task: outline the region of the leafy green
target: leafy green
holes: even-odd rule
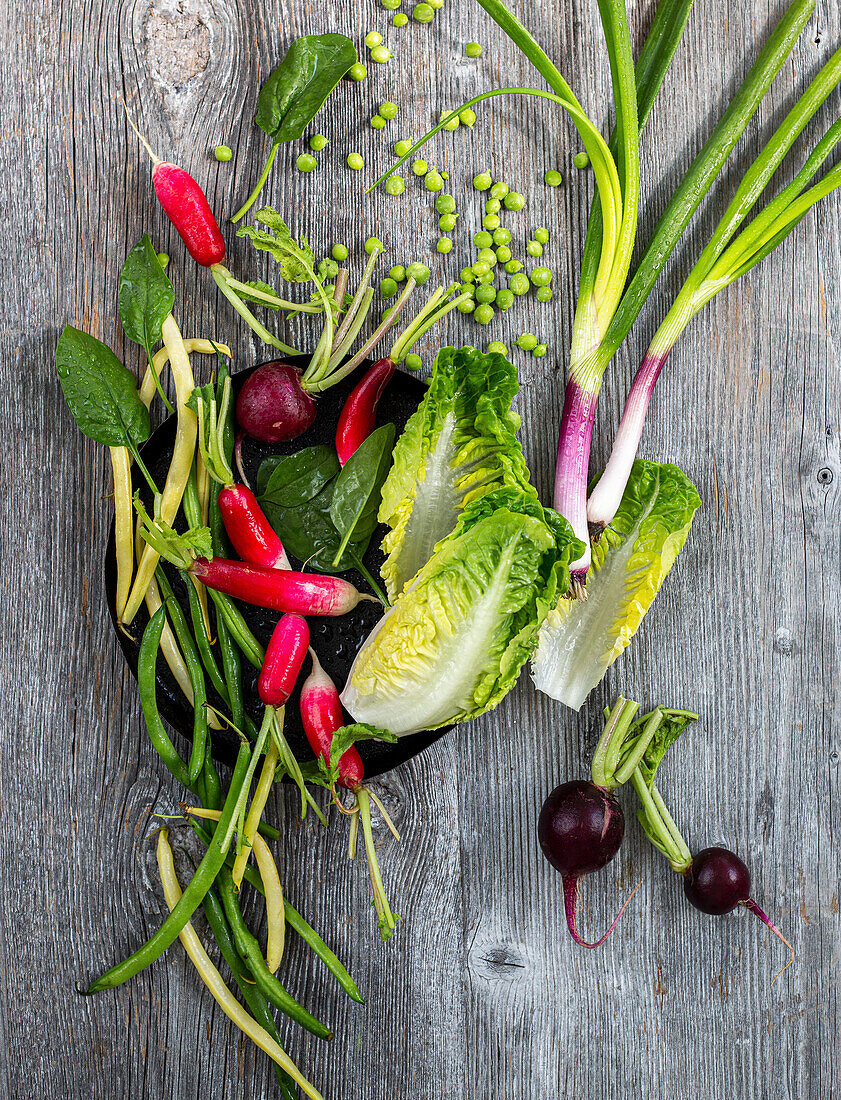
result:
[[[453,532],[437,544],[436,551],[371,633],[356,658],[341,700],[354,719],[387,728],[399,735],[473,718],[495,706],[513,685],[536,643],[538,629],[558,593],[569,584],[569,564],[583,549],[564,520],[554,516],[550,524],[535,494],[514,487],[494,490],[466,506]]]
[[[435,545],[454,530],[463,507],[486,493],[503,486],[514,486],[526,494],[536,497],[516,434],[521,422],[510,406],[518,390],[516,369],[499,353],[483,354],[468,346],[460,349],[446,347],[438,353],[427,393],[396,444],[392,469],[383,487],[379,519],[391,527],[382,544],[387,559],[381,571],[390,598],[395,599],[432,555]]]
[[[249,238],[256,249],[270,253],[278,264],[282,277],[291,282],[316,281],[314,254],[306,237],[297,242],[293,238],[290,230],[278,213],[271,208],[263,207],[254,214],[255,220],[266,228],[261,230],[251,226],[245,226],[238,229],[237,236]]]
[[[111,447],[126,446],[134,450],[150,435],[149,413],[138,395],[136,379],[107,346],[89,334],[67,325],[61,333],[55,352],[57,372],[67,405],[79,428],[86,436],[103,445]]]
[[[356,547],[352,542],[337,564],[333,564],[341,543],[341,538],[330,517],[330,506],[332,501],[334,481],[331,481],[312,499],[297,507],[281,508],[265,497],[259,499],[267,518],[283,543],[288,553],[306,565],[307,570],[329,573],[342,572],[355,567],[356,563],[353,553]]]
[[[540,632],[540,642],[533,666],[533,678],[537,688],[576,710],[629,643],[663,583],[687,537],[700,499],[692,483],[676,466],[636,459],[615,519],[594,548],[586,601],[562,598],[548,617]]]
[[[297,508],[312,500],[340,470],[339,460],[334,449],[325,445],[302,449],[290,456],[273,456],[263,461],[259,469],[257,479],[257,494],[264,502],[278,508]]]
[[[394,424],[388,423],[378,428],[368,436],[347,461],[337,477],[330,506],[330,517],[342,540],[334,561],[334,565],[339,561],[348,543],[368,543],[376,527],[382,487],[391,466],[395,432]]]
[[[320,771],[323,784],[330,788],[334,787],[339,777],[339,765],[341,758],[348,749],[358,742],[368,740],[380,740],[394,743],[397,739],[395,735],[384,729],[380,729],[364,723],[351,723],[338,728],[332,735],[329,752],[330,764],[326,764],[323,756],[319,757],[317,764]]]
[[[663,718],[637,767],[649,789],[653,786],[659,766],[668,751],[690,724],[697,720],[698,715],[692,712],[662,708]],[[632,728],[632,733],[642,729],[650,715],[637,720]]]
[[[141,240],[129,252],[120,274],[118,292],[119,313],[125,334],[129,339],[143,347],[150,362],[153,356],[153,348],[161,340],[162,324],[171,311],[174,303],[174,290],[161,265],[148,234],[144,234]]]
[[[284,58],[268,77],[260,91],[255,123],[277,144],[297,140],[317,114],[340,80],[357,60],[356,50],[350,39],[344,35],[328,33],[319,35],[306,35],[294,40]]]

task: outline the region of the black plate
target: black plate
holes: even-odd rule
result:
[[[323,666],[342,690],[359,647],[382,614],[380,604],[364,601],[347,616],[336,618],[309,618],[312,644]],[[302,448],[320,444],[334,445],[336,424],[347,395],[368,364],[363,364],[358,373],[328,390],[318,400],[318,416],[309,431],[291,443],[268,445],[246,439],[243,444],[243,465],[249,480],[253,486],[261,462],[271,454],[290,454]],[[365,741],[358,746],[368,776],[377,776],[414,757],[449,731],[452,725],[432,732],[421,732],[400,738],[395,744]],[[380,401],[378,423],[394,422],[399,433],[422,399],[426,386],[414,376],[398,371]],[[133,641],[117,628],[115,612],[116,569],[114,553],[114,533],[112,524],[104,571],[106,594],[115,632],[132,674],[136,677],[140,638],[149,619],[144,605],[132,625]],[[158,662],[158,702],[162,715],[178,733],[189,740],[192,735],[192,712],[162,657]],[[152,434],[141,450],[152,476],[160,486],[164,482],[174,443],[175,417],[170,417]],[[286,707],[285,733],[293,750],[300,760],[313,759],[300,722],[297,689]],[[275,613],[237,602],[249,626],[265,646],[279,617]],[[257,722],[263,709],[257,691],[257,671],[243,659],[244,689],[247,710]],[[228,731],[211,731],[214,758],[232,765],[237,749],[236,736]],[[376,576],[383,560],[379,547],[385,528],[376,531],[364,560],[365,566]],[[186,593],[176,570],[166,566],[174,591],[187,612]],[[256,366],[232,376],[234,396]],[[343,574],[363,591],[368,591],[365,580],[353,570]],[[144,494],[148,491],[137,471],[133,470],[134,488]],[[222,704],[208,683],[210,702],[221,708]],[[292,559],[293,568],[302,565]]]

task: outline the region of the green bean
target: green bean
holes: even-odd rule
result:
[[[190,782],[195,782],[202,770],[208,739],[207,711],[205,705],[207,700],[205,680],[197,650],[181,606],[175,598],[168,580],[162,568],[158,566],[155,574],[171,621],[185,661],[194,695],[193,704],[194,713],[193,730],[193,740],[189,766]],[[185,584],[190,585],[190,579],[185,577]]]
[[[218,612],[223,617],[232,637],[247,660],[256,668],[261,669],[265,651],[251,631],[241,613],[229,597],[212,589],[208,589]]]
[[[254,1018],[281,1047],[281,1041],[273,1016],[269,1010],[267,1000],[250,981],[238,956],[221,904],[212,890],[207,893],[203,901],[205,915],[220,952],[233,977],[248,1008]],[[283,1092],[284,1100],[298,1100],[292,1079],[278,1064],[274,1062],[276,1079]]]
[[[204,794],[202,798],[203,805],[210,809],[221,809],[223,801],[221,783],[217,770],[210,751],[205,754],[203,770],[201,778],[204,785]]]
[[[187,576],[185,582],[187,589],[194,639],[198,649],[202,664],[216,690],[225,703],[230,705],[227,685],[223,679],[211,649],[211,643],[201,605],[193,580]]]
[[[246,926],[241,913],[231,872],[226,868],[222,868],[218,878],[219,890],[225,913],[231,928],[238,953],[249,969],[261,993],[284,1014],[318,1037],[327,1040],[332,1039],[332,1032],[293,998],[275,976],[269,971],[258,942]]]
[[[166,620],[166,608],[163,604],[151,618],[143,634],[138,659],[138,683],[141,706],[150,740],[155,750],[178,783],[189,789],[191,784],[189,770],[172,743],[165,729],[159,713],[157,702],[156,665],[160,641]]]
[[[91,994],[115,987],[130,979],[157,959],[178,937],[201,902],[222,868],[234,834],[235,824],[247,800],[256,762],[263,750],[269,735],[269,724],[266,722],[252,754],[247,743],[241,742],[227,797],[210,843],[196,871],[179,900],[157,932],[127,959],[108,970],[89,986],[87,993]]]

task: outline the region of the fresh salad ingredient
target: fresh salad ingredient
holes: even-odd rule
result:
[[[315,652],[309,649],[312,665],[311,672],[302,685],[300,695],[300,712],[307,740],[316,756],[322,758],[328,767],[331,763],[330,749],[333,736],[345,723],[338,691],[333,681],[322,667]],[[337,782],[342,788],[354,790],[360,785],[364,776],[364,766],[357,749],[352,745],[339,757]]]
[[[336,432],[336,448],[340,464],[343,466],[365,440],[369,437],[375,426],[377,409],[381,396],[391,380],[396,369],[393,360],[387,357],[375,363],[366,373],[347,398],[341,412]]]
[[[266,706],[281,706],[289,699],[309,648],[310,635],[306,620],[298,614],[284,614],[276,625],[268,645],[258,681],[258,691],[261,699]]]
[[[302,615],[337,616],[347,614],[362,600],[374,599],[360,592],[349,582],[341,578],[278,569],[214,557],[213,559],[197,558],[189,568],[190,574],[208,587],[252,604],[280,612]]]
[[[264,364],[252,373],[243,385],[237,398],[236,415],[239,426],[250,437],[265,443],[277,443],[296,438],[305,432],[314,422],[317,412],[315,401],[302,387],[300,370],[286,363],[277,361]]]
[[[252,491],[244,485],[231,484],[221,487],[218,496],[218,505],[228,538],[239,557],[247,562],[272,568],[289,569],[289,563],[281,541],[265,517]]]

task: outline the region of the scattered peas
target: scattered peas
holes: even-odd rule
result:
[[[436,248],[439,253],[445,254],[451,251],[453,244],[452,240],[448,237],[444,236],[439,239],[436,244]]]
[[[365,65],[360,62],[356,62],[351,66],[346,75],[350,79],[357,82],[364,80],[367,75],[367,69]]]
[[[504,264],[511,260],[511,250],[507,246],[503,245],[496,248],[495,252],[497,261]]]
[[[474,310],[474,317],[477,322],[483,325],[488,325],[493,318],[495,313],[493,307],[489,304],[481,304]]]
[[[373,236],[366,239],[364,246],[366,252],[369,256],[375,251],[381,252],[384,251],[385,247],[382,241],[378,238]]]
[[[438,224],[439,229],[444,232],[452,232],[455,227],[457,219],[457,215],[451,213],[449,214],[444,214],[439,217]]]
[[[393,175],[387,179],[384,186],[387,193],[394,196],[402,194],[405,189],[405,180],[399,176]]]
[[[490,173],[486,171],[478,174],[473,178],[473,186],[476,190],[483,191],[488,190],[490,187],[492,182]]]
[[[459,114],[459,119],[462,124],[470,128],[475,124],[476,118],[475,112],[470,108],[464,108]]]
[[[489,304],[495,301],[497,294],[496,290],[493,286],[485,284],[478,287],[475,294],[476,302],[483,304]]]
[[[473,271],[472,267],[463,267],[458,275],[463,283],[473,283],[475,279],[475,275]]]
[[[329,144],[329,140],[322,134],[314,134],[309,139],[309,145],[310,149],[316,152],[322,151]]]
[[[532,351],[538,344],[537,338],[532,333],[524,333],[519,336],[515,342],[523,351]]]
[[[391,59],[392,55],[390,50],[385,45],[376,45],[370,52],[371,59],[377,63],[384,63]]]
[[[403,0],[380,0],[382,7],[388,10],[395,10],[399,8]]]
[[[495,266],[497,262],[496,254],[489,248],[481,248],[477,254],[477,261],[488,265],[489,270]]]
[[[426,0],[433,9],[437,10],[442,8],[445,0]]]
[[[391,18],[392,25],[399,28],[407,25],[409,21],[409,17],[403,12],[398,12]]]
[[[357,152],[352,152],[347,155],[346,162],[351,169],[357,170],[361,170],[364,165],[363,157]]]
[[[372,128],[376,129],[380,129],[384,128],[386,124],[386,120],[378,114],[375,114],[370,120],[370,124]]]
[[[507,274],[514,274],[521,271],[523,266],[521,262],[517,260],[512,259],[504,263],[504,269]]]
[[[494,274],[492,270],[486,274],[478,276],[477,279],[477,284],[483,285],[492,284],[494,280]]]
[[[584,169],[588,167],[590,163],[589,156],[585,151],[581,151],[573,157],[573,165],[579,169]]]
[[[364,43],[366,47],[373,48],[383,43],[383,36],[377,31],[369,31],[364,38]]]
[[[408,370],[415,371],[422,369],[423,364],[420,356],[414,353],[409,353],[404,360],[404,365]]]
[[[500,354],[506,356],[508,355],[508,349],[506,345],[499,341],[491,341],[486,348],[486,354]]]
[[[508,245],[511,241],[511,234],[509,230],[503,227],[497,227],[493,233],[493,240],[496,245]]]
[[[342,262],[348,259],[348,255],[349,255],[347,247],[341,243],[335,243],[331,250],[332,257],[337,261]]]
[[[503,288],[497,291],[496,299],[495,303],[498,309],[505,311],[510,308],[514,301],[514,295],[510,289],[507,288]]]
[[[166,268],[170,261],[170,258],[168,254],[164,252],[157,253],[157,258],[162,268]]]
[[[543,247],[537,240],[529,240],[526,245],[526,251],[529,256],[538,257],[542,255],[543,251]]]
[[[466,314],[474,312],[475,308],[475,304],[472,299],[464,299],[463,301],[459,302],[456,308],[462,313]]]
[[[478,42],[470,41],[465,46],[465,56],[473,58],[479,58],[482,54],[482,47]]]
[[[416,262],[409,265],[406,269],[407,276],[415,281],[417,285],[424,285],[428,280],[430,276],[430,270],[426,265]]]
[[[296,159],[296,167],[302,172],[312,172],[317,166],[317,160],[311,153],[301,153]]]
[[[506,208],[513,211],[519,211],[523,209],[525,205],[525,197],[520,193],[511,191],[503,197],[503,203]]]
[[[552,271],[547,267],[538,267],[531,271],[529,276],[532,283],[535,287],[543,287],[548,285],[552,279]]]
[[[233,155],[232,150],[227,145],[219,145],[214,148],[214,155],[217,161],[222,162],[227,162],[231,160]]]
[[[390,269],[388,274],[391,279],[398,283],[404,282],[406,278],[406,268],[402,265],[395,265]]]
[[[339,270],[339,265],[334,259],[324,258],[320,263],[318,268],[319,276],[323,279],[335,278]]]
[[[501,181],[494,183],[490,190],[491,197],[495,199],[503,199],[509,192],[509,188],[507,184]]]
[[[490,265],[483,261],[478,261],[472,265],[473,275],[479,277],[489,274],[490,270],[491,270]]]
[[[472,297],[476,297],[475,296],[476,287],[471,283],[465,282],[460,285],[460,293],[464,294],[468,294]]]
[[[454,214],[456,206],[454,197],[449,194],[443,193],[436,198],[435,205],[436,212],[442,215]]]
[[[424,159],[417,159],[412,164],[412,172],[417,176],[425,176],[429,170],[429,165]]]
[[[486,230],[497,230],[500,226],[500,217],[496,214],[486,214],[483,218],[482,222],[483,226]]]
[[[426,190],[432,192],[439,192],[443,190],[444,182],[443,178],[437,170],[433,169],[425,175],[424,183]]]
[[[547,345],[543,344],[537,344],[532,353],[536,358],[542,358],[546,355],[548,350]]]
[[[398,112],[398,105],[390,101],[386,101],[380,105],[379,114],[385,119],[391,120],[395,118]]]
[[[561,185],[563,181],[563,176],[558,170],[551,169],[544,172],[544,181],[548,186],[557,187]]]
[[[485,230],[480,230],[473,235],[473,244],[479,249],[490,247],[493,242],[493,238],[491,234]]]
[[[452,132],[459,128],[460,121],[458,115],[455,116],[443,126],[443,130]],[[452,114],[452,111],[448,110],[443,110],[439,116],[439,122],[443,122],[448,116]]]
[[[399,157],[403,157],[408,153],[412,146],[412,141],[405,139],[401,139],[396,142],[394,146],[395,154]]]
[[[550,286],[546,285],[538,287],[536,294],[537,300],[543,303],[550,302],[553,298],[553,292]]]
[[[498,214],[501,209],[501,202],[497,199],[487,199],[484,205],[485,214]]]
[[[521,296],[527,293],[530,288],[530,283],[527,275],[520,273],[514,273],[511,277],[509,285],[511,291],[516,295]]]
[[[380,280],[380,292],[383,299],[388,299],[392,297],[397,293],[398,287],[397,281],[389,277]]]
[[[412,18],[421,23],[429,23],[434,19],[435,11],[431,4],[424,2],[416,4],[412,12]]]
[[[549,239],[549,231],[545,228],[537,228],[534,233],[533,236],[535,240],[544,245],[548,243]]]

